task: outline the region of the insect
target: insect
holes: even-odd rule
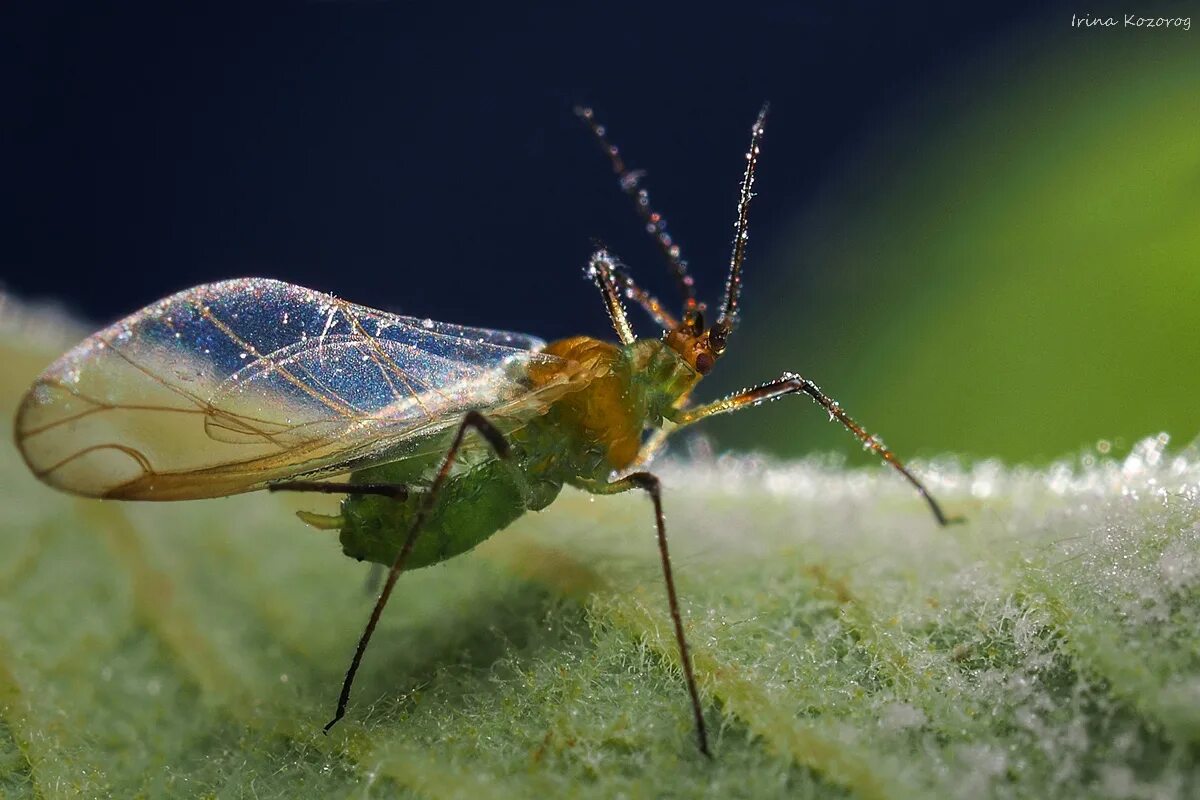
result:
[[[33,474],[54,487],[85,496],[132,500],[208,498],[261,489],[343,494],[338,515],[299,514],[313,526],[338,530],[345,554],[388,567],[387,576],[346,673],[329,729],[345,715],[356,671],[401,572],[430,565],[469,550],[527,512],[546,508],[567,484],[601,496],[640,489],[652,502],[666,593],[700,749],[709,755],[705,724],[672,574],[659,478],[644,467],[671,431],[789,394],[806,394],[912,484],[942,525],[950,522],[928,491],[880,441],[854,421],[812,381],[793,373],[707,404],[689,404],[691,392],[722,356],[738,321],[751,199],[766,113],[765,105],[754,124],[741,183],[733,245],[723,302],[709,325],[684,259],[641,184],[641,173],[630,171],[589,108],[575,110],[597,140],[667,261],[684,301],[678,318],[636,283],[608,251],[596,251],[585,269],[607,307],[618,342],[579,336],[548,343],[529,335],[466,327],[384,313],[284,282],[253,278],[206,284],[165,298],[93,335],[48,367],[23,398],[14,424],[17,444]],[[625,298],[642,307],[665,333],[660,337],[637,339],[623,306]]]

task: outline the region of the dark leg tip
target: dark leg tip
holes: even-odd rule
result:
[[[324,725],[322,730],[325,735],[328,735],[330,730],[337,724],[344,715],[343,713],[338,713],[334,718]]]

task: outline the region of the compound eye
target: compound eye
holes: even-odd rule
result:
[[[718,323],[708,332],[708,342],[709,346],[715,353],[719,354],[723,352],[725,348],[727,337],[729,332],[728,328]]]
[[[697,355],[695,362],[695,370],[701,375],[707,375],[712,369],[715,363],[715,359],[707,353],[701,353]]]

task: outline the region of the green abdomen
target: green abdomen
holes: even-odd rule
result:
[[[410,569],[431,565],[467,551],[510,524],[526,511],[544,508],[557,494],[562,484],[537,481],[530,490],[530,479],[515,466],[492,460],[450,477],[442,486],[438,499],[425,521],[405,568]],[[351,558],[391,565],[413,525],[420,505],[425,502],[426,490],[420,488],[403,501],[374,495],[349,495],[342,503],[343,526],[339,537],[344,551]],[[355,479],[365,482],[389,482],[386,466],[355,475]]]

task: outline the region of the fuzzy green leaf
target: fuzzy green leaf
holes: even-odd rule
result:
[[[1200,459],[1164,454],[1162,442],[1150,440],[1126,460],[1032,470],[921,464],[935,490],[968,524],[940,530],[906,484],[882,468],[848,471],[818,460],[779,464],[734,458],[662,465],[675,568],[715,749],[712,763],[698,755],[662,587],[648,499],[637,495],[595,499],[569,492],[542,514],[529,515],[470,554],[403,576],[365,661],[348,716],[329,736],[322,736],[349,655],[370,609],[365,567],[341,556],[335,536],[307,529],[290,512],[331,509],[333,500],[255,495],[192,503],[132,504],[75,499],[46,489],[29,475],[10,441],[0,452],[0,796],[339,797],[907,797],[1195,796],[1200,723]],[[10,303],[4,312],[0,412],[11,417],[20,392],[54,353]]]

